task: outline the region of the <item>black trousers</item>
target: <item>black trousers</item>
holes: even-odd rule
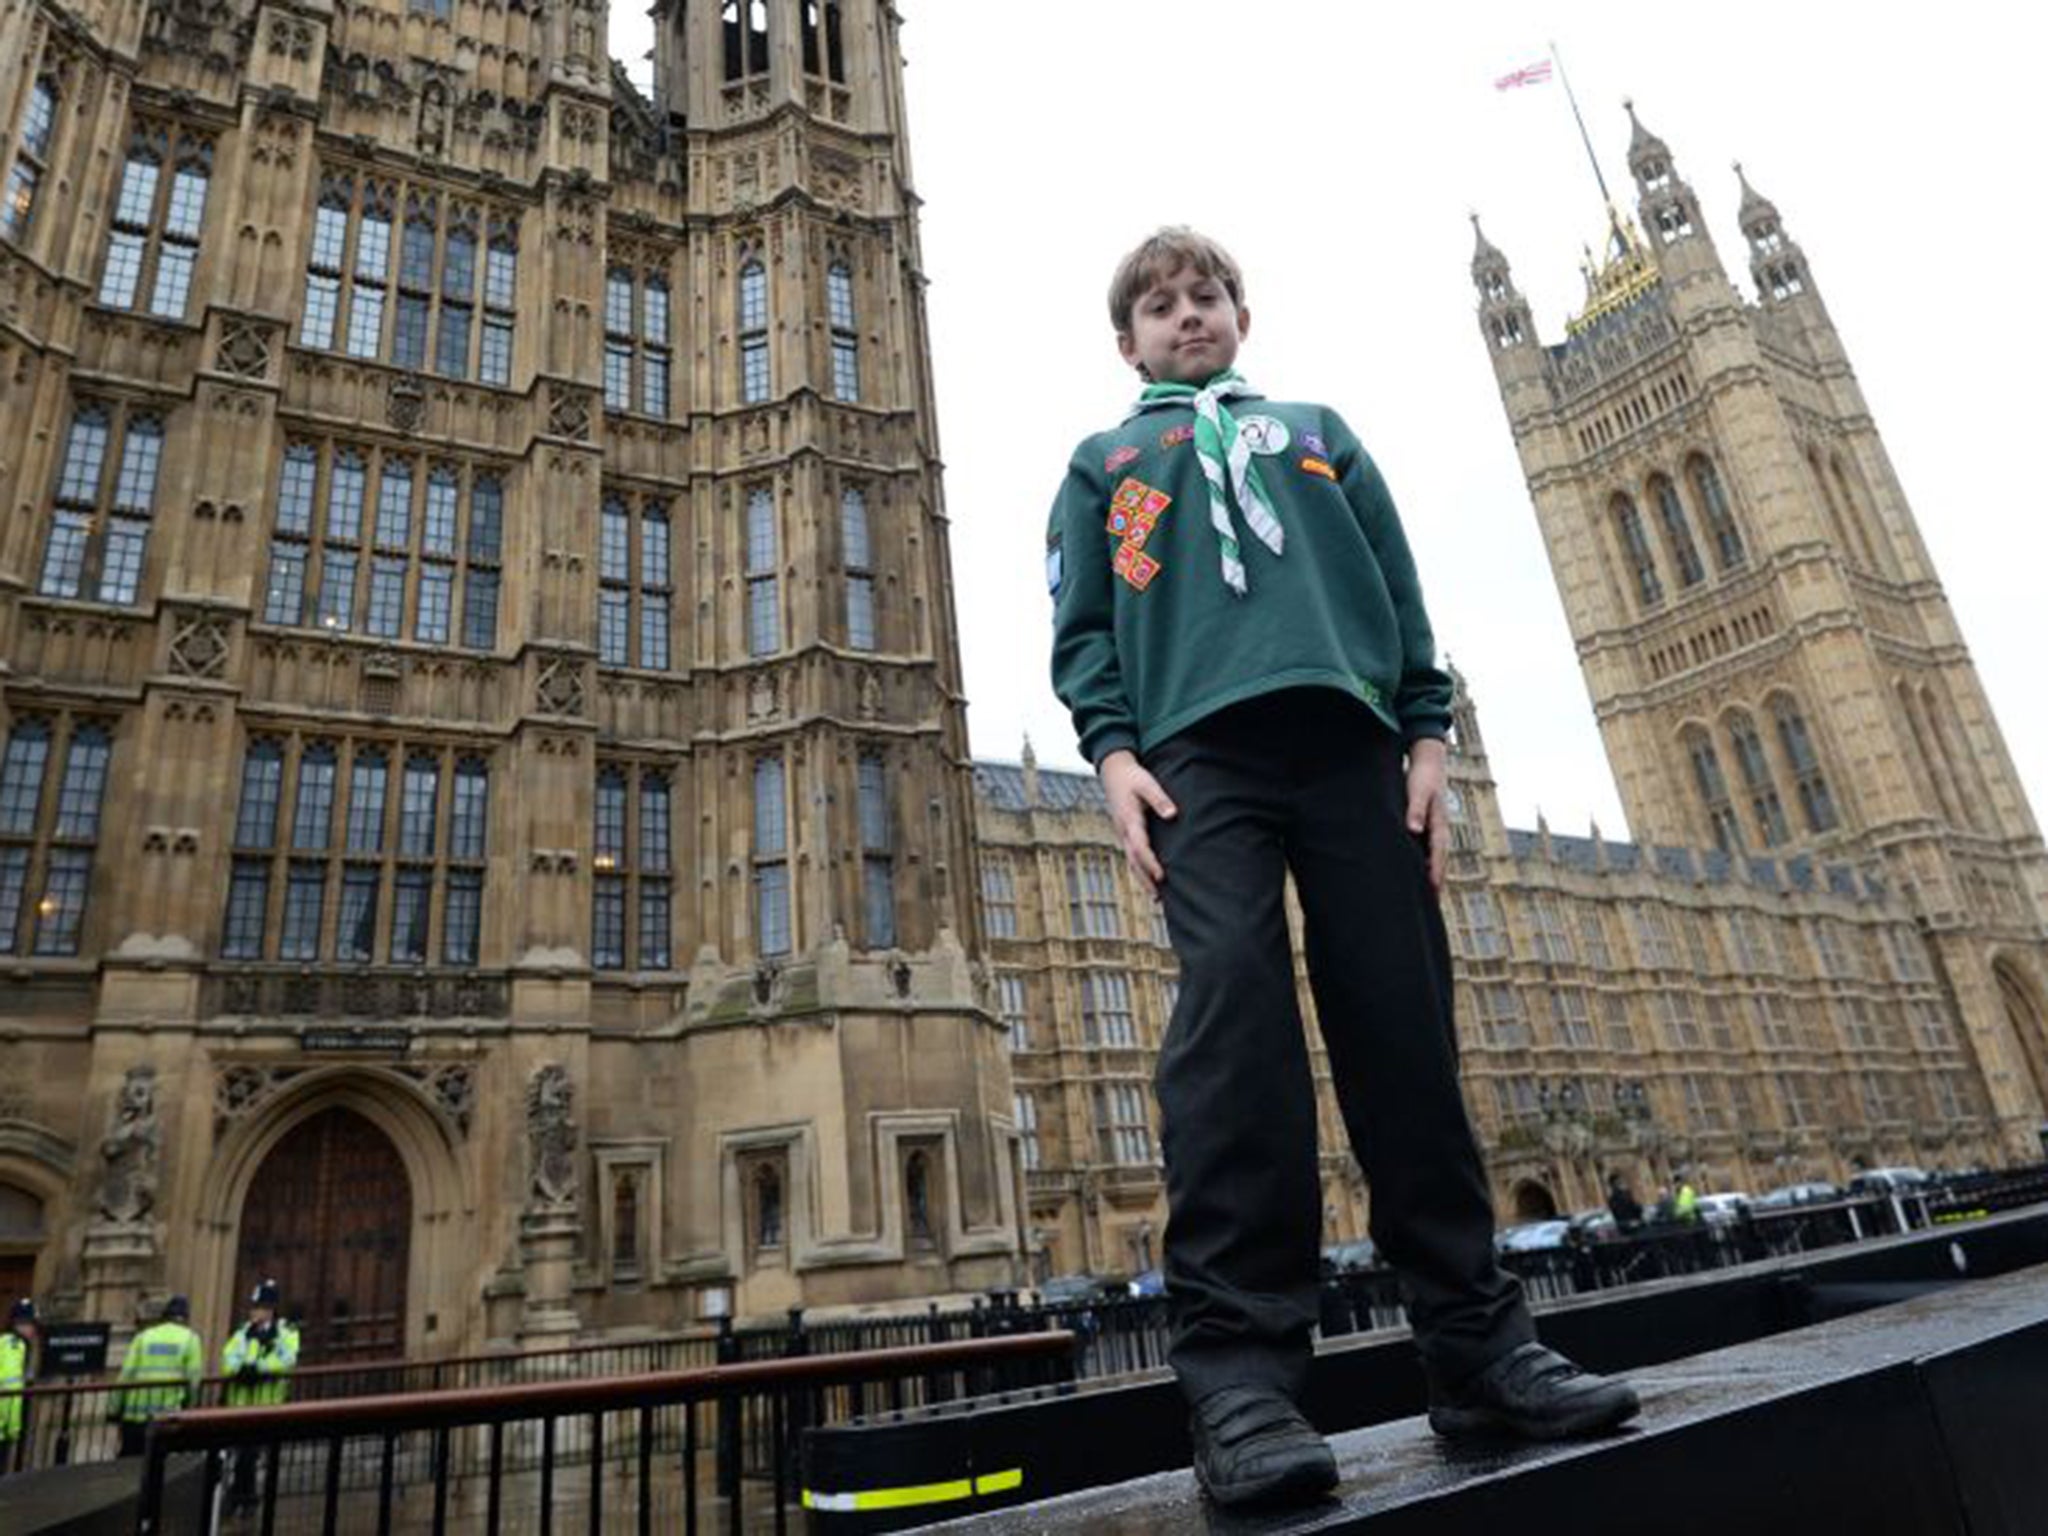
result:
[[[1312,1349],[1323,1224],[1314,1087],[1295,985],[1283,887],[1291,871],[1304,916],[1309,982],[1346,1129],[1371,1185],[1371,1236],[1402,1277],[1417,1345],[1432,1379],[1450,1385],[1534,1334],[1518,1283],[1495,1263],[1491,1200],[1458,1085],[1449,947],[1420,841],[1406,830],[1402,743],[1363,706],[1330,689],[1289,689],[1211,715],[1147,753],[1144,761],[1177,805],[1177,819],[1150,823],[1166,878],[1161,895],[1183,979],[1156,1071],[1170,1211],[1163,1252],[1174,1329],[1169,1358],[1191,1400],[1224,1385],[1260,1383],[1299,1397]]]

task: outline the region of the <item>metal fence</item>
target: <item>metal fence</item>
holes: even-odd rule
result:
[[[975,1342],[1057,1331],[1072,1337],[1072,1376],[1099,1379],[1164,1367],[1170,1332],[1164,1298],[1105,1295],[1054,1304],[1028,1304],[1015,1292],[997,1291],[964,1307],[933,1305],[914,1313],[813,1322],[798,1308],[774,1325],[731,1326],[554,1350],[306,1368],[293,1377],[293,1403],[308,1407],[369,1396],[432,1395]],[[1535,1299],[1558,1298],[1821,1249],[2048,1200],[2048,1165],[1950,1179],[1914,1192],[1748,1212],[1731,1222],[1651,1225],[1601,1239],[1501,1257]],[[26,1394],[24,1434],[8,1451],[16,1470],[113,1458],[117,1447],[113,1382],[84,1382],[33,1386]],[[744,1477],[768,1476],[786,1431],[773,1401],[738,1400],[717,1410],[662,1409],[649,1429],[653,1444],[713,1446]],[[824,1423],[947,1402],[967,1389],[954,1373],[897,1372],[820,1384],[805,1404],[806,1422]],[[401,1488],[432,1482],[432,1455],[418,1440],[385,1456],[356,1445],[332,1470],[302,1443],[279,1460],[279,1485],[290,1494],[318,1485],[366,1490],[389,1472]],[[1400,1280],[1387,1268],[1328,1272],[1320,1292],[1320,1330],[1326,1338],[1404,1323]],[[510,1435],[492,1446],[479,1439],[451,1445],[471,1459],[496,1457],[502,1473],[529,1470],[558,1453],[535,1438]],[[225,1377],[203,1382],[198,1406],[222,1405]]]
[[[232,1497],[243,1457],[248,1459],[249,1529],[262,1532],[443,1532],[452,1527],[496,1533],[510,1523],[548,1535],[558,1523],[598,1532],[786,1531],[791,1509],[800,1505],[798,1449],[804,1427],[839,1421],[855,1406],[914,1383],[926,1397],[987,1398],[1040,1390],[1070,1380],[1074,1340],[1061,1332],[1043,1332],[894,1350],[787,1357],[665,1373],[295,1403],[281,1407],[185,1411],[152,1424],[143,1472],[137,1536],[150,1536],[188,1523],[202,1530]],[[174,1470],[197,1458],[191,1508],[173,1508]]]

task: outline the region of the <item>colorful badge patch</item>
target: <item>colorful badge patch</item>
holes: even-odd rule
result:
[[[1192,440],[1195,431],[1191,422],[1170,428],[1161,434],[1159,442],[1160,449],[1169,449]]]
[[[1106,473],[1115,473],[1141,456],[1142,449],[1133,445],[1123,445],[1110,452],[1105,458],[1104,467]]]
[[[1306,472],[1333,481],[1337,480],[1338,476],[1329,462],[1323,458],[1312,456],[1305,456],[1299,460],[1299,468]]]
[[[1160,569],[1157,559],[1127,541],[1117,549],[1113,564],[1115,572],[1138,591],[1144,591]]]
[[[1249,415],[1239,419],[1238,424],[1240,435],[1254,453],[1268,456],[1282,454],[1289,446],[1292,437],[1285,423],[1275,417],[1264,415]]]
[[[1144,552],[1144,547],[1160,516],[1173,499],[1169,495],[1134,478],[1126,477],[1112,497],[1106,528],[1121,541],[1113,559],[1113,570],[1136,590],[1143,591],[1160,570],[1159,560]]]
[[[1328,459],[1329,454],[1323,439],[1317,434],[1305,432],[1299,436],[1299,443],[1304,453],[1320,458]]]

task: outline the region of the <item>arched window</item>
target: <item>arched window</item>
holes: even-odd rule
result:
[[[162,129],[138,128],[130,145],[113,215],[98,297],[108,307],[133,308],[146,267],[152,269],[149,313],[175,319],[184,317],[197,257],[209,185],[212,143],[185,137],[177,141],[169,186],[162,185],[162,168],[170,137]]]
[[[724,76],[728,83],[768,73],[768,0],[724,0],[721,10]]]
[[[1754,819],[1762,844],[1767,847],[1777,847],[1789,840],[1789,829],[1763,744],[1752,719],[1747,713],[1737,712],[1729,717],[1727,730],[1751,805]]]
[[[1610,503],[1622,549],[1633,573],[1640,604],[1646,608],[1661,603],[1663,591],[1652,551],[1644,530],[1639,512],[1631,499],[1623,494],[1617,494]]]
[[[1845,521],[1856,530],[1867,569],[1896,579],[1898,572],[1890,543],[1872,509],[1860,503],[1843,460],[1839,454],[1831,455],[1830,466],[1833,479],[1839,493]]]
[[[753,856],[757,952],[764,957],[788,954],[792,947],[787,821],[783,758],[778,754],[767,754],[757,759],[754,768],[754,823]]]
[[[804,72],[814,75],[825,74],[834,84],[844,84],[846,78],[842,35],[841,6],[838,0],[803,0],[802,17],[802,51]]]
[[[1697,788],[1717,846],[1725,852],[1736,852],[1740,845],[1740,831],[1726,780],[1710,735],[1702,727],[1692,726],[1686,729],[1682,738],[1691,763]]]
[[[1899,712],[1912,739],[1914,767],[1924,787],[1931,789],[1943,818],[1953,825],[1960,824],[1959,787],[1954,779],[1953,765],[1948,762],[1935,733],[1933,722],[1923,718],[1923,701],[1904,679],[1895,680],[1895,691]]]
[[[1743,564],[1746,559],[1746,550],[1717,469],[1705,455],[1694,454],[1689,463],[1689,475],[1705,517],[1710,540],[1715,550],[1719,569],[1725,572]]]
[[[1675,487],[1668,477],[1658,475],[1650,483],[1651,494],[1656,503],[1665,538],[1682,587],[1690,587],[1704,580],[1705,569],[1694,540],[1688,519]]]
[[[842,559],[845,583],[847,644],[853,650],[872,651],[876,645],[874,590],[874,567],[868,515],[864,493],[859,487],[849,486],[842,492],[841,507]]]
[[[853,276],[850,266],[843,259],[832,262],[827,274],[827,306],[830,330],[832,393],[839,400],[853,402],[860,398],[859,344],[856,326]]]
[[[912,1152],[906,1162],[904,1175],[906,1231],[909,1240],[915,1243],[930,1244],[934,1238],[930,1201],[930,1169],[928,1155],[921,1150]]]
[[[1954,801],[1954,818],[1958,824],[1982,830],[1986,824],[1988,788],[1981,775],[1978,758],[1964,749],[1953,714],[1946,701],[1934,688],[1922,685],[1919,698],[1930,742],[1949,781]]]
[[[744,403],[759,403],[768,399],[771,389],[768,342],[769,307],[767,274],[759,258],[750,258],[741,269],[739,277],[739,320],[741,364],[741,398]]]
[[[163,422],[154,415],[132,414],[119,424],[104,404],[81,404],[70,425],[56,493],[52,525],[40,579],[43,594],[132,606],[137,601],[164,438]],[[104,472],[118,425],[122,426],[118,467],[110,482]]]
[[[35,80],[19,138],[19,151],[9,172],[4,198],[0,198],[0,239],[21,240],[28,232],[40,186],[48,173],[50,152],[56,122],[59,93],[55,77],[44,75]]]
[[[1772,707],[1786,761],[1794,776],[1796,791],[1808,829],[1816,834],[1832,830],[1838,823],[1838,816],[1806,722],[1792,698],[1781,695],[1773,701]]]
[[[763,1249],[779,1249],[784,1243],[783,1185],[779,1170],[774,1165],[762,1165],[754,1176],[754,1235],[756,1247]]]
[[[1841,506],[1823,468],[1817,451],[1811,449],[1808,454],[1809,467],[1826,511],[1832,539],[1839,557],[1848,565],[1866,570],[1871,568],[1869,552],[1857,539],[1858,531],[1852,521],[1844,518]]]

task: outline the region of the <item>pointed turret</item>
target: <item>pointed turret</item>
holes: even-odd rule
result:
[[[1534,324],[1526,302],[1515,287],[1507,257],[1486,238],[1476,213],[1471,215],[1475,236],[1475,250],[1471,265],[1472,278],[1480,297],[1480,316],[1483,333],[1496,350],[1535,344]]]
[[[1637,115],[1632,101],[1624,102],[1632,128],[1627,160],[1638,189],[1642,227],[1653,235],[1657,245],[1668,247],[1696,237],[1699,227],[1696,202],[1691,188],[1675,169],[1671,153],[1661,138],[1646,128]]]
[[[1760,302],[1769,305],[1785,304],[1805,293],[1808,287],[1805,259],[1798,245],[1786,235],[1776,206],[1750,185],[1739,161],[1734,166],[1743,195],[1738,220],[1750,250],[1751,270]]]
[[[1544,379],[1544,363],[1529,305],[1514,284],[1507,257],[1486,238],[1476,213],[1471,215],[1475,236],[1475,247],[1470,270],[1479,299],[1478,320],[1489,349],[1504,403],[1512,420],[1520,420],[1532,412],[1546,408],[1550,399]]]

